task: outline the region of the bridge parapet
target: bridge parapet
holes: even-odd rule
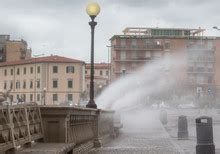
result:
[[[75,107],[47,106],[42,106],[41,109],[42,116],[45,134],[45,142],[68,143],[75,143],[74,152],[82,152],[82,150],[86,151],[94,147],[99,147],[109,139],[113,133],[114,130],[113,125],[113,117],[114,111],[106,111],[97,109],[79,108]]]
[[[6,153],[8,154],[20,152],[22,154],[29,151],[40,152],[41,153],[51,148],[56,151],[52,146],[64,145],[72,148],[68,149],[74,153],[81,153],[86,152],[94,148],[99,147],[103,144],[110,140],[115,133],[114,124],[114,111],[110,111],[97,109],[80,108],[76,107],[62,106],[49,106],[27,105],[15,105],[13,106],[0,106],[0,153]],[[43,142],[45,143],[38,143],[38,141]]]

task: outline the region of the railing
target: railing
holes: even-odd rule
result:
[[[41,115],[39,107],[35,105],[17,105],[15,106],[0,106],[0,152],[4,152],[5,153],[10,150],[16,149],[18,147],[23,146],[29,144],[33,141],[40,140],[38,139],[43,139],[43,128],[41,119]]]
[[[96,109],[81,108],[62,106],[48,106],[26,105],[15,105],[13,106],[0,106],[0,153],[16,153],[17,149],[23,150],[28,144],[31,149],[32,142],[35,141],[38,145],[47,144],[46,143],[52,144],[57,145],[58,143],[68,145],[70,144],[73,145],[73,153],[80,153],[87,152],[95,147],[99,147],[108,141],[115,136],[115,132],[119,129],[114,127],[114,111],[107,111]],[[38,141],[42,141],[47,142],[45,143],[38,143]]]
[[[103,142],[104,144],[114,131],[113,124],[113,117],[114,111],[105,111],[93,109],[83,108],[70,107],[48,106],[44,106],[46,107],[41,107],[41,111],[42,115],[43,123],[45,130],[45,141],[48,142],[75,143],[74,152],[82,152],[82,150],[87,151],[94,147],[100,147]]]
[[[135,46],[129,45],[131,46],[125,45],[126,46],[117,45],[113,46],[113,49],[118,50],[162,50],[165,48],[161,45],[154,44],[150,45],[139,46]]]
[[[116,61],[121,62],[125,62],[138,61],[136,62],[141,61],[139,62],[143,61],[143,62],[147,61],[151,61],[156,57],[151,56],[153,57],[145,57],[147,58],[143,57],[134,57],[122,59],[118,58],[113,58],[113,61],[115,61],[118,62]]]
[[[212,46],[208,46],[203,44],[188,44],[187,46],[188,50],[212,50],[212,51],[216,50],[216,47]]]
[[[99,139],[100,139],[102,144],[105,144],[103,143],[108,142],[108,139],[113,136],[114,136],[114,116],[113,118],[114,114],[114,111],[101,110],[100,113],[100,115],[98,121],[98,131]]]

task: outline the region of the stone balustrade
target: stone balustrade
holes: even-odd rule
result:
[[[0,153],[8,151],[8,153],[12,153],[9,151],[16,151],[17,147],[22,147],[19,149],[25,149],[26,145],[33,143],[35,144],[40,141],[44,142],[34,147],[42,147],[39,145],[47,144],[51,146],[52,142],[57,145],[60,144],[71,145],[73,153],[90,151],[93,148],[98,147],[110,140],[113,135],[114,137],[114,111],[110,111],[104,110],[83,108],[62,106],[48,106],[26,105],[17,105],[15,106],[0,106]],[[31,149],[27,151],[31,151]]]

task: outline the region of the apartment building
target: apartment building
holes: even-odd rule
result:
[[[110,78],[110,64],[106,63],[95,63],[94,66],[94,77],[95,93],[99,93],[99,91],[100,91],[109,84]],[[86,92],[89,93],[90,89],[90,72],[91,66],[90,64],[86,64],[86,68],[85,72],[86,78],[85,77],[86,88]]]
[[[85,86],[85,80],[84,82],[85,74],[85,64],[83,61],[64,57],[51,55],[51,56],[37,58],[33,58],[26,60],[13,61],[0,63],[0,91],[6,91],[11,89],[12,101],[15,102],[19,99],[21,99],[25,102],[36,102],[39,104],[48,104],[46,105],[66,103],[65,104],[72,103],[76,104],[79,103],[81,94],[84,90]]]
[[[132,73],[138,68],[142,66],[147,63],[160,60],[162,58],[166,57],[170,58],[179,56],[180,54],[184,64],[181,68],[175,69],[175,66],[171,66],[169,70],[184,86],[188,87],[188,92],[193,94],[196,97],[209,96],[213,95],[220,96],[220,70],[216,68],[220,66],[220,37],[212,37],[204,36],[203,34],[205,30],[200,28],[196,29],[174,28],[143,28],[129,27],[124,30],[122,35],[115,35],[110,39],[111,43],[111,80],[115,80],[120,77],[124,75]]]
[[[29,59],[31,58],[31,54],[32,52],[30,48],[28,48],[28,46],[27,42],[22,39],[20,40],[12,40],[10,39],[10,35],[0,35],[0,62],[18,61],[19,60]]]

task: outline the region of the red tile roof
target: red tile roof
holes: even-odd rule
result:
[[[110,68],[110,64],[106,63],[95,63],[94,66],[95,69],[109,69]],[[86,69],[88,69],[92,66],[90,64],[86,64]]]
[[[0,67],[6,66],[21,65],[25,64],[38,63],[54,63],[52,62],[57,63],[85,63],[85,62],[80,60],[69,58],[64,57],[55,55],[50,56],[36,58],[33,58],[26,60],[13,61],[9,62],[0,62]]]

